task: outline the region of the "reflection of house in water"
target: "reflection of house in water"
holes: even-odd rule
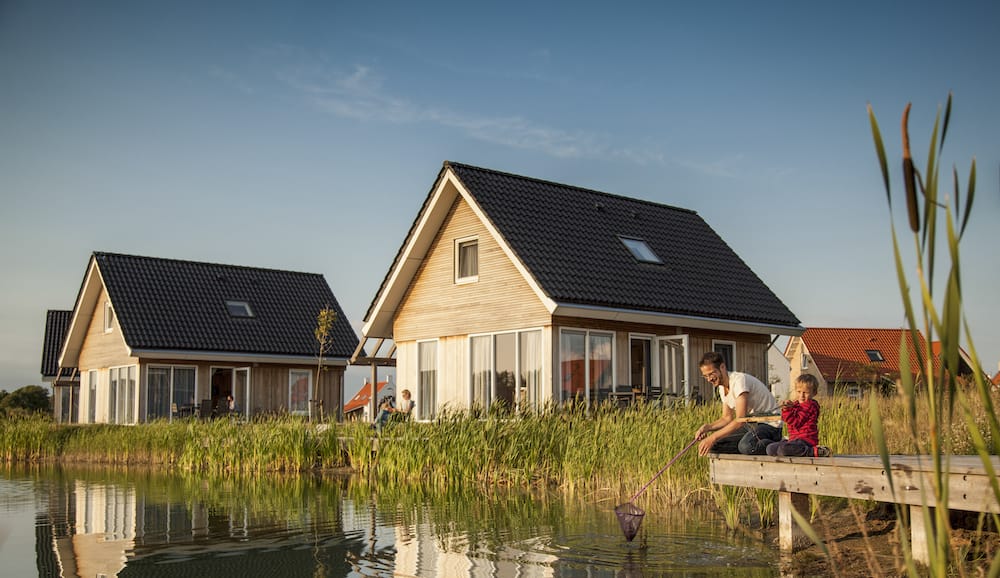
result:
[[[54,484],[47,497],[48,511],[39,514],[36,526],[36,555],[38,574],[42,576],[83,577],[120,576],[227,576],[312,574],[315,569],[326,568],[322,575],[342,575],[349,566],[346,560],[364,548],[358,536],[344,536],[338,511],[300,517],[301,511],[287,518],[269,510],[252,512],[245,507],[211,504],[195,500],[174,501],[134,486],[75,481],[62,485]]]
[[[406,522],[376,509],[368,502],[357,502],[345,497],[335,484],[324,483],[313,492],[297,485],[285,495],[280,488],[267,486],[250,489],[240,486],[211,492],[212,500],[197,494],[209,484],[168,488],[156,481],[131,480],[122,484],[69,477],[48,484],[47,510],[36,519],[36,563],[39,576],[83,577],[228,576],[366,575],[439,576],[554,576],[558,557],[517,548],[524,542],[501,543],[494,535],[466,531],[448,513],[414,512],[420,521]]]
[[[394,576],[457,576],[524,577],[531,576],[546,577],[555,576],[554,566],[558,558],[551,555],[514,549],[508,546],[499,547],[497,552],[479,551],[471,546],[469,537],[465,533],[450,532],[427,522],[411,527],[401,525],[396,527],[395,538],[396,555]]]

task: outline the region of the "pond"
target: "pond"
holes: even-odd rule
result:
[[[695,507],[647,513],[636,539],[626,542],[613,512],[614,504],[547,493],[520,491],[450,493],[430,492],[415,488],[375,488],[353,478],[330,475],[236,479],[148,471],[46,467],[0,469],[0,574],[7,576],[446,576],[544,576],[629,577],[670,575],[691,576],[778,576],[778,553],[756,536],[729,532],[721,520]]]

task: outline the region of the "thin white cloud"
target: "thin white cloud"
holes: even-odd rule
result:
[[[619,158],[637,162],[662,162],[662,157],[656,153],[615,148],[606,136],[584,131],[570,131],[534,123],[520,116],[485,116],[426,106],[392,95],[385,90],[383,79],[369,67],[357,65],[349,72],[335,73],[315,65],[301,66],[280,75],[285,82],[306,94],[317,107],[336,115],[368,122],[406,123],[429,123],[458,130],[470,138],[514,148],[538,151],[557,158]]]
[[[279,76],[286,83],[303,93],[319,108],[335,115],[360,121],[402,124],[428,123],[457,130],[469,138],[512,148],[535,151],[557,158],[578,159],[614,159],[638,165],[674,165],[709,176],[729,178],[743,178],[747,173],[742,155],[709,163],[669,158],[655,145],[616,146],[609,136],[581,130],[571,131],[533,122],[521,116],[487,116],[427,106],[391,94],[386,88],[384,79],[371,67],[358,65],[347,71],[337,71],[286,46],[285,55],[294,54],[295,67],[285,69]]]

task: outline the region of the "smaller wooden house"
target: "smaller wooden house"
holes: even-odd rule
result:
[[[247,418],[266,413],[287,413],[312,416],[320,413],[338,417],[342,402],[344,369],[359,340],[322,275],[269,269],[95,252],[90,260],[61,341],[46,341],[43,359],[57,359],[53,375],[64,375],[68,368],[78,368],[79,388],[54,381],[57,414],[72,422],[132,424],[151,420],[236,413]],[[319,346],[315,334],[319,312],[327,306],[338,313],[332,329],[332,344],[319,361]]]
[[[53,390],[53,410],[55,419],[60,422],[77,422],[79,395],[79,374],[76,367],[60,367],[58,357],[72,318],[72,310],[49,310],[46,314],[41,369],[42,381],[50,384]]]

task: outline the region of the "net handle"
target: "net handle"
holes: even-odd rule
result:
[[[637,492],[630,498],[629,502],[632,502],[640,495],[665,471],[699,441],[697,437],[693,439],[677,454],[664,466]]]

